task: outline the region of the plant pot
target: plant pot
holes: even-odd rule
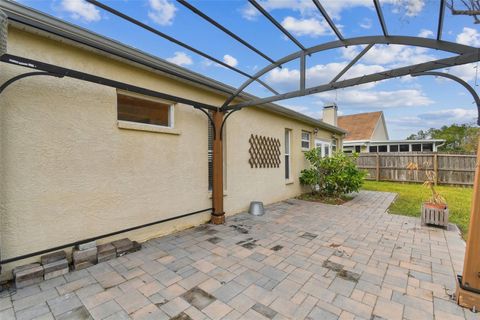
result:
[[[421,222],[422,226],[426,225],[430,225],[439,226],[444,228],[448,228],[449,220],[449,211],[447,205],[442,205],[430,203],[423,203],[421,211]]]
[[[441,210],[447,209],[447,206],[443,204],[438,204],[426,202],[426,203],[423,204],[424,207],[428,208],[439,209],[443,209]]]

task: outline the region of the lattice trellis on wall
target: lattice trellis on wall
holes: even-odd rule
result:
[[[280,140],[276,138],[255,135],[251,134],[249,141],[250,143],[250,147],[249,151],[250,155],[249,163],[252,168],[278,168],[281,162],[280,158],[281,154],[280,147]]]

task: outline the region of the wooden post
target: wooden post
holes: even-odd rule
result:
[[[477,155],[473,194],[468,235],[467,239],[463,273],[460,281],[457,281],[457,291],[456,295],[458,304],[462,306],[472,309],[480,310],[480,168],[480,137],[477,151]]]
[[[211,220],[212,224],[222,224],[225,222],[223,198],[223,143],[221,135],[221,129],[224,116],[224,113],[220,111],[214,111],[212,117],[213,115],[213,121],[216,129],[216,133],[213,142],[213,157],[212,161],[213,167],[213,174],[212,197],[212,206],[213,210]]]
[[[435,187],[438,183],[438,155],[435,151],[434,156],[433,163],[434,169],[435,181],[434,180]]]
[[[380,179],[380,157],[378,153],[376,155],[376,181],[379,181]]]

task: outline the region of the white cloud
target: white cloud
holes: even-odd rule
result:
[[[285,9],[294,11],[299,13],[303,16],[301,17],[308,16],[318,15],[318,10],[312,1],[304,0],[263,0],[257,2],[268,11]],[[340,19],[340,15],[344,10],[359,7],[365,7],[374,10],[373,0],[330,0],[328,1],[322,1],[322,4],[326,10],[333,19]],[[394,5],[394,10],[397,12],[402,12],[409,17],[418,15],[423,9],[425,4],[425,0],[381,0],[382,5],[390,4]],[[261,14],[250,4],[248,4],[242,8],[242,16],[249,20],[253,20]]]
[[[368,18],[364,18],[362,22],[360,23],[360,27],[364,29],[371,29],[372,25],[372,20]]]
[[[307,106],[303,105],[287,105],[283,104],[281,105],[285,107],[308,116],[315,119],[321,119],[323,115],[323,109],[319,107],[316,108],[316,110],[313,110]]]
[[[458,43],[476,47],[480,47],[480,34],[477,30],[472,28],[464,27],[462,33],[458,34],[456,38],[456,42]]]
[[[297,19],[293,17],[289,16],[282,21],[282,26],[293,34],[297,36],[309,36],[314,38],[323,35],[330,34],[331,31],[327,23],[323,19],[322,21],[315,18],[301,19]]]
[[[323,102],[333,101],[336,97],[338,104],[344,107],[359,107],[371,109],[384,109],[391,108],[414,107],[430,105],[435,102],[428,98],[420,89],[409,89],[389,91],[362,90],[356,88],[341,90],[336,93],[331,91],[315,94]]]
[[[324,65],[319,64],[306,69],[306,79],[308,87],[327,83],[333,79],[348,63],[344,62],[342,63],[329,63]],[[268,73],[267,78],[267,82],[270,83],[276,87],[281,89],[290,91],[298,88],[300,75],[300,71],[297,69],[291,69],[284,67],[281,69],[277,68]],[[385,70],[382,66],[374,65],[356,64],[345,74],[346,78],[351,78],[373,73],[384,71]],[[373,82],[370,86],[374,86]]]
[[[150,9],[151,9],[148,13],[149,18],[153,20],[156,23],[164,26],[171,25],[175,16],[177,9],[173,3],[168,0],[149,0]]]
[[[234,67],[238,65],[238,60],[234,57],[228,54],[227,54],[223,56],[223,61],[228,65],[232,67]]]
[[[434,35],[433,31],[426,29],[421,29],[420,34],[419,32],[418,37],[430,38],[434,36]]]
[[[362,57],[361,61],[366,63],[379,64],[393,68],[435,60],[438,58],[428,53],[428,49],[421,47],[413,47],[402,45],[375,45]],[[353,47],[342,48],[342,54],[344,58],[351,60],[361,51],[362,47],[360,46],[351,46]]]
[[[62,11],[68,12],[73,19],[82,20],[89,22],[93,22],[101,20],[100,11],[93,5],[82,0],[62,0],[60,6]]]
[[[418,117],[425,120],[430,121],[443,120],[447,119],[453,122],[462,123],[470,122],[474,120],[479,116],[477,110],[472,109],[454,108],[452,109],[439,110],[437,111],[424,113],[419,115]]]
[[[469,63],[471,64],[466,64],[448,68],[448,72],[461,78],[465,81],[472,81],[476,78],[477,74],[477,64],[475,63]]]
[[[191,57],[184,52],[175,52],[173,57],[167,58],[166,60],[177,65],[181,66],[188,65],[192,65],[193,63],[193,61]]]
[[[473,109],[457,108],[450,109],[447,109],[422,113],[417,115],[400,117],[387,119],[389,123],[391,123],[397,127],[403,128],[405,127],[422,128],[439,127],[447,124],[451,124],[455,123],[459,124],[476,122],[478,115],[477,110]]]
[[[316,9],[312,1],[298,0],[265,0],[263,1],[258,1],[260,5],[268,11],[280,9],[290,9],[294,11],[300,12],[302,15],[306,15],[308,11],[312,11]],[[253,20],[257,18],[260,14],[258,10],[249,3],[242,9],[242,15],[245,19],[249,20]]]
[[[410,17],[417,16],[423,9],[425,5],[425,0],[404,0],[404,4],[406,11],[406,15]]]

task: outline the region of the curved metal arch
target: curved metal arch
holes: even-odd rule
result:
[[[21,79],[28,77],[40,75],[45,76],[52,76],[56,77],[61,78],[64,76],[48,72],[40,71],[36,71],[38,72],[30,72],[21,74],[14,77],[10,79],[3,83],[0,87],[0,94],[9,86],[15,82]]]
[[[210,123],[212,127],[213,133],[214,140],[216,137],[216,127],[214,121],[212,117],[209,113],[209,112],[204,109],[203,108],[194,106],[194,108],[202,112],[207,116]]]
[[[477,106],[478,117],[477,118],[477,124],[480,125],[480,98],[472,86],[462,79],[454,75],[442,72],[432,71],[428,72],[423,72],[410,75],[413,77],[430,75],[431,76],[438,76],[447,78],[451,80],[455,81],[467,89],[473,97]]]
[[[249,85],[268,72],[290,61],[301,58],[302,55],[308,55],[323,51],[356,45],[394,44],[399,45],[406,45],[439,50],[454,53],[460,55],[468,53],[479,49],[477,48],[452,42],[444,41],[439,41],[434,39],[406,36],[366,36],[364,37],[359,37],[333,41],[325,43],[308,48],[305,50],[301,50],[286,56],[267,66],[259,71],[246,81],[231,95],[227,99],[224,103],[221,108],[223,110]]]
[[[235,112],[241,109],[234,109],[232,110],[231,111],[227,113],[222,122],[220,129],[220,135],[219,137],[222,141],[223,137],[223,132],[225,124],[227,120],[230,116],[231,115]]]

